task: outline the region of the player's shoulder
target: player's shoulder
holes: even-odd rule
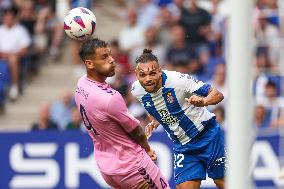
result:
[[[80,77],[77,82],[77,87],[81,87],[85,85],[86,83],[86,75],[84,75]]]
[[[189,75],[188,74],[184,74],[176,71],[171,71],[163,70],[163,72],[165,79],[164,77],[165,83],[165,87],[173,87],[178,86],[182,83],[184,79],[189,78]]]
[[[143,96],[147,93],[144,88],[143,88],[138,80],[137,80],[132,84],[131,91],[132,95],[136,97],[137,98],[141,98]]]
[[[83,89],[89,93],[89,99],[97,102],[98,101],[106,102],[113,98],[118,98],[116,97],[120,95],[120,93],[109,86],[110,85],[104,84],[99,84],[91,80],[87,79],[86,75],[84,75],[78,80],[77,85],[77,89]]]
[[[178,79],[192,77],[188,74],[185,74],[180,72],[174,71],[163,70],[163,73],[165,73],[166,77],[170,79]]]

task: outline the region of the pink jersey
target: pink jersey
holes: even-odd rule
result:
[[[144,149],[130,138],[127,133],[129,133],[139,125],[139,121],[128,112],[125,102],[120,93],[110,87],[110,85],[106,83],[101,83],[88,79],[85,75],[78,80],[75,96],[75,99],[77,106],[81,113],[83,120],[94,143],[94,152],[96,161],[102,173],[119,175],[120,174],[124,174],[132,171],[136,171],[141,165],[143,161],[142,160],[147,154]]]

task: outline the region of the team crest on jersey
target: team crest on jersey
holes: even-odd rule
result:
[[[173,103],[174,102],[174,98],[170,92],[167,94],[167,98],[166,99],[168,103]]]

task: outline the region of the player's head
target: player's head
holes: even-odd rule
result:
[[[88,76],[89,75],[94,75],[102,77],[109,77],[114,75],[115,73],[115,63],[113,58],[111,55],[111,51],[108,44],[104,41],[96,38],[95,39],[91,39],[83,42],[80,48],[79,53],[80,58],[82,59],[86,67]]]
[[[156,92],[161,88],[162,84],[162,70],[160,65],[159,65],[157,57],[153,54],[152,55],[152,50],[148,49],[144,49],[142,54],[136,61],[136,67],[135,71],[137,78],[138,79],[140,83],[147,92],[152,93]]]

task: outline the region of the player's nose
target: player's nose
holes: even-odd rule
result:
[[[115,62],[114,59],[111,55],[109,60],[110,64],[113,64],[114,66]]]
[[[153,82],[152,78],[148,75],[146,77],[146,83],[148,84],[152,84]]]

